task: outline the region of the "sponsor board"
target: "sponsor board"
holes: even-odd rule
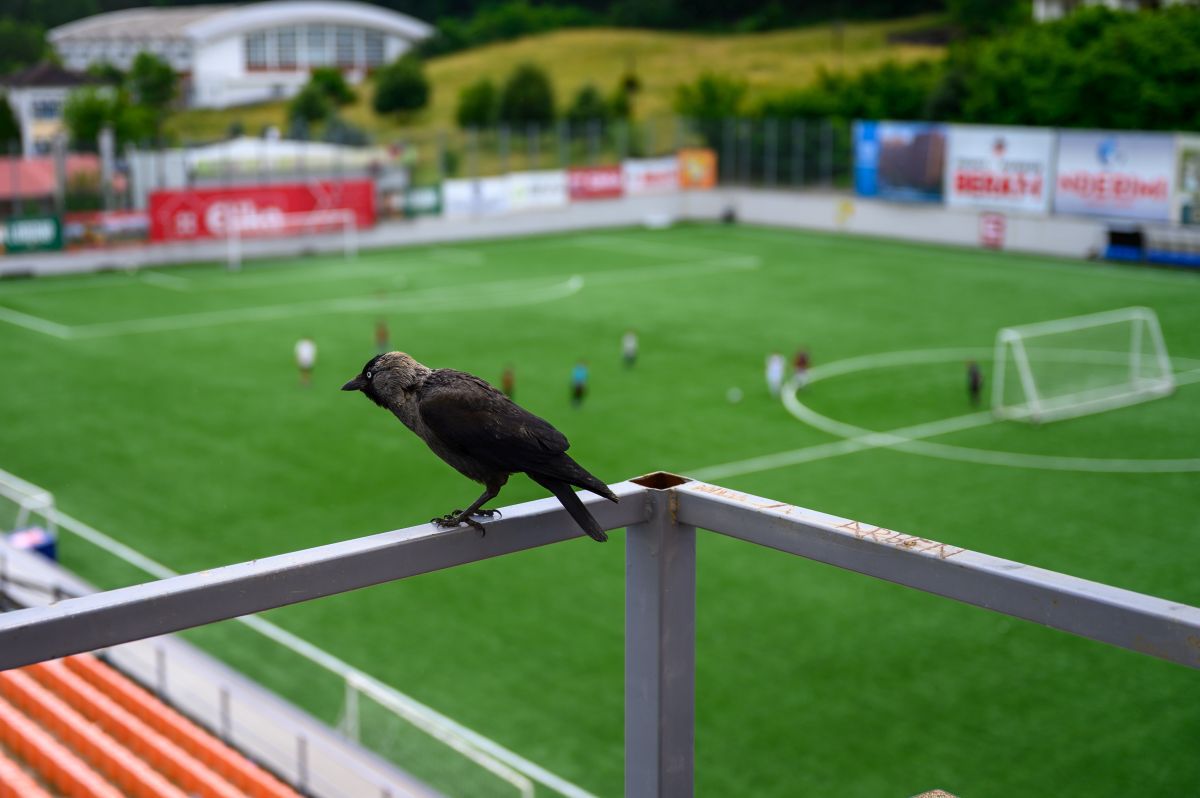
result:
[[[1200,136],[1196,135],[1180,134],[1177,138],[1176,211],[1173,215],[1176,220],[1185,225],[1200,225]]]
[[[1006,232],[1006,217],[1000,213],[989,212],[980,214],[979,221],[979,234],[981,246],[992,249],[1003,249]]]
[[[149,197],[150,236],[153,241],[197,240],[226,237],[235,224],[245,235],[280,233],[286,232],[288,214],[327,210],[352,210],[359,228],[369,227],[375,223],[376,215],[374,184],[369,180],[317,181],[308,183],[204,189],[154,191]]]
[[[58,217],[51,216],[37,217],[11,218],[5,222],[3,229],[5,251],[12,253],[59,250],[63,247],[62,224]]]
[[[406,188],[403,195],[403,215],[407,218],[430,215],[440,215],[442,211],[442,190],[440,184],[411,186]]]
[[[67,213],[64,218],[63,229],[64,243],[68,248],[102,246],[124,243],[138,243],[146,241],[149,237],[150,219],[148,212],[138,211],[87,211]]]
[[[686,148],[680,150],[678,154],[679,187],[686,190],[705,190],[714,188],[717,180],[717,157],[714,150],[705,148]]]
[[[571,201],[584,200],[617,198],[622,196],[623,190],[622,168],[616,164],[612,166],[572,168],[567,170],[568,194]]]
[[[951,125],[948,131],[945,177],[945,201],[949,206],[989,208],[1044,214],[1049,211],[1052,184],[1050,174],[1054,145],[1054,132],[1048,129]]]
[[[1175,166],[1174,138],[1171,134],[1103,131],[1062,131],[1059,136],[1054,207],[1056,213],[1077,214],[1160,221],[1167,221],[1171,215],[1171,191]]]
[[[455,217],[493,215],[504,213],[509,209],[509,189],[507,176],[471,179],[452,179],[443,182],[443,211],[445,215]]]
[[[941,202],[943,195],[946,137],[945,126],[936,123],[883,121],[856,121],[853,127],[856,193],[862,196],[900,201]]]
[[[563,170],[543,170],[511,173],[508,177],[509,206],[510,210],[542,209],[566,206],[568,202],[568,192],[567,173]]]
[[[661,158],[643,159],[632,159],[623,161],[621,166],[624,191],[625,195],[639,195],[674,192],[680,188],[681,175],[679,165],[679,159],[675,156]]]

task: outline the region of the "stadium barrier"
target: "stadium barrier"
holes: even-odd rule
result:
[[[621,503],[580,495],[605,530],[626,527],[625,794],[629,796],[688,796],[694,791],[696,529],[703,529],[984,608],[1193,668],[1200,668],[1200,609],[995,557],[905,533],[834,516],[661,472],[611,486]],[[582,533],[555,499],[544,499],[504,508],[504,517],[486,522],[491,533],[482,539],[470,528],[443,530],[427,524],[73,599],[0,616],[0,669],[20,666],[491,558],[579,537]]]

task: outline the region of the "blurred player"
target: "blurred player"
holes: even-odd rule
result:
[[[785,374],[786,366],[786,361],[783,355],[777,351],[772,353],[766,358],[765,371],[765,375],[767,384],[770,394],[773,398],[778,398],[780,395]]]
[[[810,364],[810,358],[809,353],[806,347],[801,347],[795,354],[793,360],[793,366],[797,381],[798,388],[804,388],[807,381],[807,376]]]
[[[981,369],[976,361],[970,360],[967,364],[967,383],[969,398],[972,406],[977,407],[980,405],[983,382],[983,377]]]
[[[571,381],[571,402],[574,407],[580,407],[585,399],[588,385],[589,371],[586,361],[580,358],[575,364],[572,370]]]
[[[515,374],[512,365],[506,365],[502,373],[501,380],[501,390],[508,399],[514,399],[515,391]]]
[[[317,348],[315,342],[310,338],[306,336],[297,341],[294,348],[294,354],[300,377],[300,386],[307,387],[311,384],[311,374],[314,367],[317,355]]]
[[[622,338],[622,356],[624,364],[627,369],[633,368],[637,360],[639,344],[637,333],[633,329],[629,329],[624,334]]]
[[[377,354],[382,354],[388,352],[390,348],[390,332],[385,320],[379,319],[376,324],[374,335],[375,345]]]

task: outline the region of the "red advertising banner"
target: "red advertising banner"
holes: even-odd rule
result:
[[[199,240],[224,237],[229,231],[233,218],[244,235],[269,234],[276,231],[282,233],[296,226],[286,215],[316,211],[349,210],[354,212],[358,228],[372,227],[376,220],[374,183],[369,180],[346,181],[317,181],[309,183],[152,192],[149,199],[150,237],[153,241]]]
[[[568,194],[570,200],[588,200],[622,197],[624,189],[623,185],[622,170],[619,165],[599,167],[575,168],[567,170]]]

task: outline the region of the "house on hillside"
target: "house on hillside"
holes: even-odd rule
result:
[[[1154,9],[1173,5],[1182,4],[1183,0],[1033,0],[1033,15],[1036,22],[1047,22],[1062,18],[1078,8],[1086,6],[1103,6],[1113,10],[1133,12],[1145,9]]]
[[[167,61],[183,78],[183,97],[189,106],[219,108],[290,97],[305,84],[313,67],[333,66],[343,71],[351,82],[358,82],[372,70],[395,59],[434,32],[432,27],[407,15],[349,0],[272,0],[244,5],[213,5],[164,8],[138,8],[95,15],[54,28],[47,36],[65,65],[78,71],[103,62],[127,70],[138,53],[147,51]]]
[[[87,75],[71,71],[50,63],[42,63],[4,77],[0,82],[18,123],[22,144],[22,155],[27,158],[50,153],[55,137],[64,132],[63,109],[70,94],[81,87],[100,82]],[[0,147],[8,147],[8,142],[0,142]]]

